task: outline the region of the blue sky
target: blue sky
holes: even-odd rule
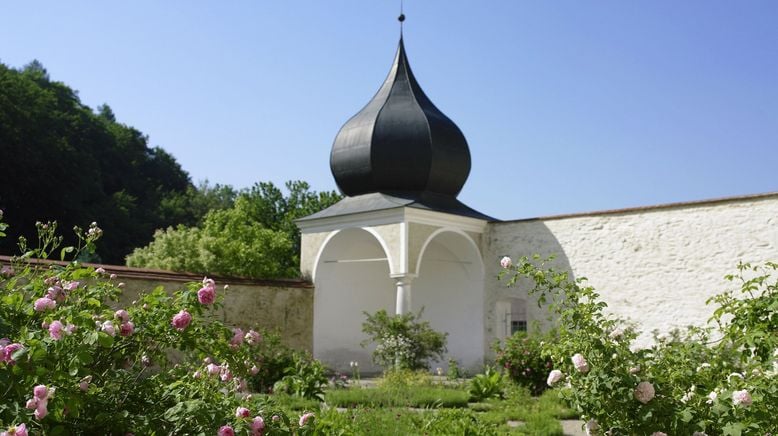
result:
[[[498,1],[406,0],[405,45],[417,79],[434,103],[460,126],[469,142],[473,163],[470,178],[459,198],[469,205],[500,220],[778,191],[778,2],[772,0],[739,2],[710,0],[668,1]],[[77,89],[83,102],[93,107],[108,102],[119,120],[148,134],[151,142],[171,152],[195,181],[203,179],[245,187],[262,180],[307,179],[316,190],[336,189],[329,168],[329,152],[338,128],[373,96],[388,72],[398,39],[398,1],[379,0],[193,1],[135,1],[129,2],[81,1],[5,2],[0,10],[0,61],[16,68],[38,58],[54,78]]]

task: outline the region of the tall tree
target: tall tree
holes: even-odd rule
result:
[[[42,63],[33,61],[19,71],[0,64],[0,205],[10,226],[9,237],[0,242],[0,252],[10,254],[15,252],[15,240],[20,234],[33,235],[35,221],[57,220],[64,229],[98,220],[106,235],[97,251],[101,261],[123,264],[125,255],[135,247],[148,243],[155,229],[174,224],[159,210],[164,199],[184,193],[193,187],[188,175],[168,152],[148,145],[148,137],[136,129],[117,122],[109,105],[99,106],[97,115],[80,101],[76,92],[63,83],[52,81]]]

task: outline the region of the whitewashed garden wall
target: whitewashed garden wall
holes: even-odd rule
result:
[[[527,298],[521,289],[508,289],[494,278],[499,272],[499,259],[505,255],[515,257],[537,253],[545,256],[555,254],[558,267],[566,269],[576,277],[586,277],[608,303],[610,313],[637,321],[645,333],[639,340],[639,344],[647,344],[652,329],[664,332],[691,324],[703,325],[711,315],[711,309],[704,304],[708,298],[732,287],[722,276],[734,272],[738,261],[751,262],[778,261],[778,193],[708,201],[492,223],[484,238],[484,259],[487,266],[486,277],[487,334],[499,338],[500,303],[510,297]],[[532,303],[526,305],[526,318],[529,322],[546,320],[546,311]]]

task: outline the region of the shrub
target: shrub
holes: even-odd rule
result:
[[[328,379],[325,374],[325,367],[319,362],[302,353],[296,355],[294,365],[286,369],[286,375],[274,385],[274,392],[280,392],[308,399],[314,399],[323,400],[324,388],[328,383]]]
[[[253,374],[249,379],[249,385],[255,392],[268,393],[272,392],[274,384],[283,378],[286,374],[287,368],[294,367],[296,361],[303,358],[294,350],[285,345],[281,341],[281,337],[277,332],[261,330],[258,343],[253,346],[253,356],[257,364],[251,368]]]
[[[399,368],[414,370],[428,368],[428,363],[430,359],[441,360],[446,350],[446,341],[447,333],[439,333],[431,328],[428,321],[420,321],[423,309],[417,314],[409,313],[401,315],[388,315],[385,310],[380,310],[374,314],[365,313],[367,318],[363,325],[362,330],[371,338],[362,343],[363,347],[370,343],[376,343],[376,348],[372,353],[373,362],[386,369],[395,366]]]
[[[501,345],[498,341],[493,347],[496,353],[496,363],[503,368],[511,380],[530,389],[533,395],[540,395],[547,387],[547,376],[553,364],[551,359],[542,355],[542,347],[544,342],[536,335],[529,335],[524,332],[516,332]],[[554,334],[549,334],[543,338],[547,340],[552,338]]]
[[[552,309],[559,319],[559,340],[544,345],[543,354],[552,358],[556,373],[548,380],[557,385],[568,384],[559,393],[582,412],[590,433],[647,434],[662,432],[669,434],[692,434],[696,432],[731,435],[775,433],[778,429],[778,385],[774,382],[778,369],[778,282],[774,274],[778,264],[768,263],[760,267],[740,263],[738,274],[726,278],[740,284],[739,292],[730,291],[709,300],[718,304],[711,319],[720,325],[720,340],[711,340],[712,329],[692,328],[684,334],[678,332],[660,340],[649,349],[631,350],[630,345],[637,335],[604,314],[606,304],[599,300],[599,295],[582,280],[571,282],[566,273],[547,268],[536,256],[532,261],[524,257],[508,270],[511,285],[521,278],[532,280],[531,294],[538,295],[541,301],[550,301]]]
[[[109,306],[119,295],[123,285],[100,269],[87,268],[75,262],[62,266],[41,267],[29,262],[29,258],[45,258],[54,253],[75,256],[92,249],[101,232],[95,223],[85,232],[77,230],[79,246],[60,249],[55,223],[38,224],[40,246],[31,249],[22,241],[23,254],[0,272],[0,385],[4,387],[0,406],[0,423],[7,425],[25,425],[42,434],[123,434],[130,431],[139,434],[213,434],[222,426],[229,425],[237,431],[248,431],[253,423],[251,418],[236,417],[236,413],[265,417],[265,434],[305,432],[307,427],[291,421],[267,399],[247,397],[245,381],[254,365],[254,341],[221,323],[211,315],[214,308],[221,307],[222,296],[211,279],[189,284],[170,296],[159,287],[118,311]]]

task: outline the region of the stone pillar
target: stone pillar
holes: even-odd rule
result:
[[[412,278],[409,276],[402,276],[400,277],[395,277],[396,287],[396,301],[395,314],[400,315],[411,312],[412,308],[411,303],[411,282]]]

